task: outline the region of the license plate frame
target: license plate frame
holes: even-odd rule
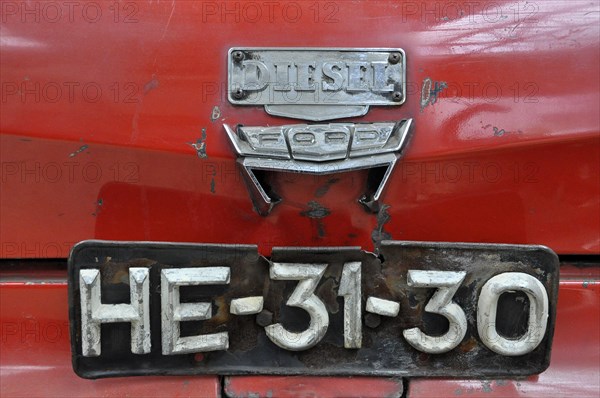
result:
[[[259,255],[257,246],[141,242],[85,241],[74,246],[69,259],[69,307],[72,359],[74,371],[83,378],[146,375],[186,375],[209,374],[230,375],[253,374],[276,375],[359,375],[409,377],[461,377],[478,378],[523,376],[542,372],[549,365],[558,291],[558,257],[544,246],[383,241],[378,256],[355,247],[327,248],[274,248],[269,259]],[[483,286],[491,277],[506,272],[522,272],[536,277],[543,284],[549,299],[547,328],[539,345],[526,355],[506,356],[493,352],[483,344],[477,330],[476,300]],[[182,322],[182,333],[191,335],[228,331],[229,350],[171,355],[161,353],[161,286],[160,273],[161,269],[229,266],[231,279],[228,285],[186,287],[181,300],[192,303],[211,301],[214,316],[204,321]],[[283,350],[268,339],[262,326],[257,324],[257,315],[234,315],[229,312],[232,298],[263,295],[265,309],[273,314],[271,323],[280,322],[298,332],[307,327],[309,320],[302,309],[289,307],[285,304],[299,282],[270,279],[269,270],[273,263],[327,264],[327,270],[314,292],[327,307],[330,323],[322,341],[312,348],[302,351]],[[149,287],[150,328],[152,348],[149,354],[130,353],[130,324],[121,322],[101,324],[101,356],[91,357],[82,355],[82,319],[80,270],[97,269],[101,278],[101,292],[107,304],[127,303],[130,292],[125,271],[132,267],[148,267]],[[430,331],[440,328],[440,319],[423,320],[423,309],[436,288],[416,288],[407,286],[407,274],[408,270],[466,271],[466,276],[452,299],[464,309],[467,319],[467,331],[459,346],[444,354],[427,354],[414,349],[402,336],[402,329],[417,327]],[[344,349],[344,298],[337,294],[344,263],[361,262],[362,347],[357,349]],[[379,316],[379,325],[371,327],[364,324],[367,297],[375,297],[398,302],[400,310],[398,317]]]

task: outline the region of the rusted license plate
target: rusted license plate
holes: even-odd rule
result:
[[[76,374],[88,378],[133,375],[200,374],[285,374],[480,377],[508,377],[540,373],[548,366],[555,319],[558,285],[558,259],[549,248],[533,246],[383,241],[378,255],[355,248],[275,248],[269,258],[259,255],[257,246],[87,241],[74,246],[69,261],[69,297],[73,364]]]

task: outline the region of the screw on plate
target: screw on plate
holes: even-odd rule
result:
[[[244,53],[241,51],[234,51],[232,54],[233,60],[237,62],[241,62],[244,58]]]
[[[401,54],[398,52],[393,52],[389,54],[388,61],[391,64],[396,64],[400,61],[401,57]]]
[[[396,91],[392,93],[392,99],[394,102],[398,102],[402,100],[403,97],[401,92],[397,91]]]
[[[243,98],[244,96],[244,90],[240,88],[239,88],[232,90],[232,94],[233,98],[238,99],[238,100]]]
[[[262,310],[256,317],[256,323],[260,326],[265,327],[271,324],[272,322],[273,315],[270,311],[266,310]]]
[[[365,324],[370,328],[375,328],[379,326],[381,322],[381,318],[378,314],[369,313],[364,316]]]

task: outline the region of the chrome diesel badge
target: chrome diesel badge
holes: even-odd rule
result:
[[[272,127],[250,127],[239,125],[234,129],[227,125],[224,127],[239,157],[238,161],[249,189],[252,200],[259,214],[267,215],[280,200],[277,194],[269,192],[253,171],[292,172],[315,174],[325,174],[363,169],[372,169],[373,173],[359,202],[372,211],[378,211],[378,202],[399,155],[404,145],[412,123],[412,118],[398,122],[362,123],[297,124]]]
[[[231,103],[237,105],[263,105],[269,114],[315,121],[320,121],[365,115],[371,105],[386,106],[394,106],[402,104],[405,99],[406,84],[405,73],[405,55],[402,49],[389,49],[374,48],[368,49],[322,48],[307,49],[301,48],[230,48],[228,55],[228,98]]]

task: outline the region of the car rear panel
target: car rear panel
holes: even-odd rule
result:
[[[306,394],[347,395],[331,386],[350,383],[343,378],[299,379],[188,377],[109,379],[95,382],[78,379],[71,369],[67,332],[66,259],[73,244],[88,239],[254,244],[268,257],[273,246],[357,246],[374,251],[384,239],[430,241],[539,244],[547,246],[563,257],[553,358],[549,370],[528,380],[504,381],[361,379],[351,388],[360,394],[426,396],[495,393],[499,396],[542,395],[559,392],[594,396],[600,389],[598,373],[600,302],[597,268],[600,249],[599,4],[587,1],[487,2],[383,1],[264,1],[2,2],[0,157],[1,161],[0,228],[2,353],[1,357],[2,395],[219,395],[222,391],[233,396]],[[267,115],[262,107],[234,107],[227,99],[227,51],[233,47],[294,47],[403,48],[407,57],[407,101],[399,107],[372,107],[367,115],[352,122],[378,122],[413,118],[413,131],[383,195],[380,211],[372,215],[356,203],[367,182],[366,170],[320,176],[274,173],[271,185],[284,200],[265,218],[254,211],[223,124],[265,126],[299,122]],[[42,389],[22,381],[46,376],[53,381]],[[48,266],[47,258],[60,259]]]

